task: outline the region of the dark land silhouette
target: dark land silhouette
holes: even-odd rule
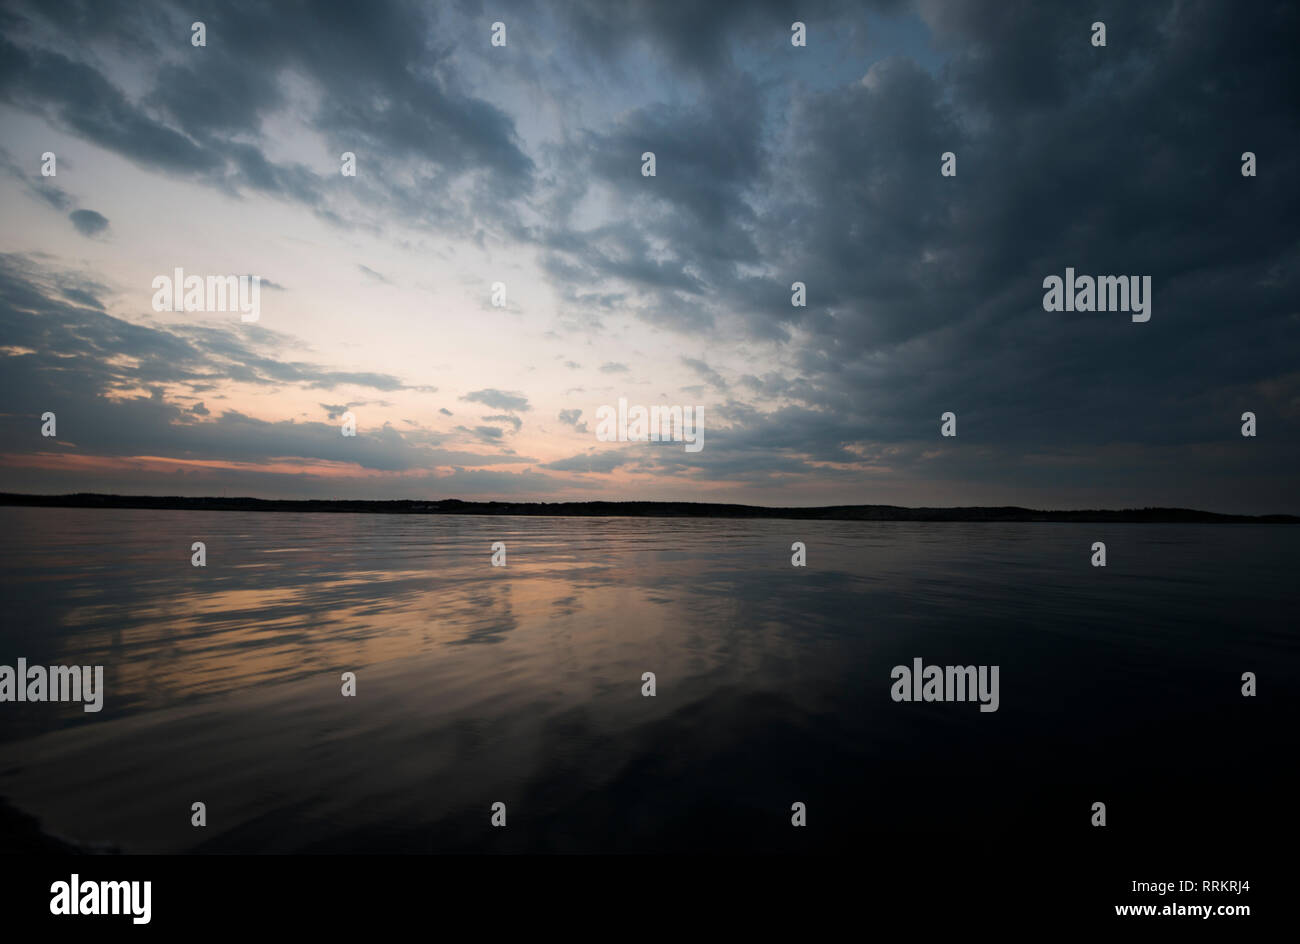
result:
[[[82,493],[66,495],[37,495],[0,492],[0,505],[45,507],[339,513],[492,515],[509,516],[716,518],[870,521],[1217,523],[1300,523],[1300,516],[1281,514],[1257,515],[1231,515],[1191,509],[1151,507],[1134,509],[1040,510],[1011,506],[987,507],[912,508],[887,505],[843,505],[816,507],[777,507],[701,502],[598,501],[576,502],[522,502],[443,500],[291,500],[232,497],[137,496]]]

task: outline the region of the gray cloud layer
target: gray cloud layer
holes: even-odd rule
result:
[[[1300,370],[1296,362],[1298,107],[1292,38],[1300,25],[1294,5],[1244,7],[1221,2],[1102,3],[1082,14],[1048,3],[880,3],[864,9],[923,23],[928,44],[888,51],[874,46],[862,6],[808,4],[809,49],[790,48],[785,4],[644,2],[572,4],[555,13],[532,3],[457,7],[434,14],[419,4],[226,4],[205,14],[210,44],[199,57],[174,54],[191,14],[169,4],[78,3],[16,7],[0,21],[0,98],[142,165],[216,187],[295,202],[340,225],[390,216],[476,239],[489,230],[536,254],[570,316],[586,330],[636,317],[692,341],[673,356],[722,400],[702,454],[657,450],[612,457],[581,453],[548,467],[581,476],[626,466],[678,476],[772,487],[798,475],[866,501],[880,476],[925,483],[960,502],[963,488],[1100,497],[1104,500],[1298,511],[1290,469],[1300,457]],[[96,396],[118,379],[101,359],[112,350],[141,359],[133,381],[214,380],[399,389],[402,382],[381,372],[322,371],[204,330],[151,332],[95,314],[95,294],[74,286],[39,302],[62,314],[35,330],[19,316],[37,301],[11,268],[6,344],[46,345],[5,365],[11,394],[55,376]],[[529,149],[509,111],[466,83],[492,49],[456,38],[499,17],[512,25],[511,58],[492,65],[537,88],[585,88],[594,101],[639,50],[681,82],[650,81],[653,100],[595,122],[575,113],[553,147]],[[305,75],[323,94],[309,122],[328,140],[392,172],[367,174],[363,201],[340,195],[332,177],[268,157],[263,120],[286,105],[285,74]],[[1155,294],[1152,322],[1135,326],[1123,314],[1043,312],[1041,280],[1070,266],[1089,274],[1150,274]],[[757,344],[774,345],[782,366],[733,375],[712,352],[725,328]],[[166,448],[174,407],[151,400],[135,404],[132,449]],[[128,52],[146,67],[146,91],[138,96],[81,50],[97,42]],[[256,420],[224,419],[233,434],[183,446],[204,453],[258,454]],[[461,398],[501,412],[490,419],[517,429],[529,395],[487,387]],[[623,211],[593,227],[579,223],[583,198],[601,188]],[[399,434],[375,439],[375,468],[403,468],[406,443]],[[63,213],[76,202],[55,187],[28,182],[35,195]],[[1262,417],[1257,442],[1236,434],[1244,409]],[[938,440],[939,414],[957,412],[959,438]],[[1110,44],[1101,50],[1088,43],[1091,21],[1105,20]],[[506,427],[464,426],[479,442],[499,442]],[[808,307],[790,307],[790,283],[808,284]],[[1258,154],[1259,177],[1241,177],[1240,154]],[[642,151],[657,152],[657,177],[639,175]],[[943,151],[957,153],[958,176],[939,176]],[[51,344],[80,358],[75,364],[50,361]],[[618,378],[627,366],[608,361],[599,369]]]

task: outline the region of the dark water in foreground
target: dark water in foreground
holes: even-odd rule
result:
[[[0,508],[0,664],[104,664],[105,708],[89,715],[79,705],[0,703],[0,794],[58,836],[142,852],[783,851],[849,849],[916,838],[978,862],[991,841],[1018,836],[1087,840],[1092,802],[1107,802],[1108,833],[1153,840],[1189,833],[1228,841],[1291,829],[1300,663],[1296,626],[1300,528],[1277,525],[934,524],[644,519],[563,519]],[[893,703],[890,670],[917,657],[930,664],[1000,665],[1000,710],[982,714],[975,703]],[[190,567],[191,542],[207,542],[207,569]],[[357,672],[358,698],[340,696],[341,672]],[[1092,541],[1107,543],[1108,567],[1089,566]],[[1259,697],[1241,697],[1242,672],[1258,673]],[[808,567],[789,566],[794,540],[807,543]],[[507,803],[508,827],[490,828],[490,806]],[[807,804],[808,828],[790,826],[792,802]],[[508,566],[490,567],[492,542],[507,543]],[[207,803],[208,826],[190,826],[192,802]],[[657,697],[641,696],[641,675],[656,672]]]

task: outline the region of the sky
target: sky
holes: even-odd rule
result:
[[[3,2],[0,24],[0,491],[311,498],[720,501],[765,504],[1019,505],[1042,508],[1178,506],[1237,513],[1300,512],[1300,375],[1297,6],[1283,3],[1099,2],[1084,8],[1015,2],[797,2],[333,3]],[[1151,320],[1137,324],[1124,312],[1044,311],[1044,278],[1077,273],[1151,277]],[[630,404],[702,407],[704,448],[598,439],[596,412],[622,398]],[[262,286],[256,322],[229,311],[155,311],[153,281],[178,269],[201,276],[258,275]],[[1257,436],[1241,436],[1243,412],[1256,414]],[[791,45],[793,22],[805,23],[807,46]],[[806,284],[806,306],[791,305],[793,282]],[[940,435],[943,413],[956,415],[956,436]],[[1243,152],[1256,154],[1256,176],[1242,175]],[[355,177],[341,174],[343,152],[355,154]],[[56,436],[42,436],[44,413],[56,414]],[[955,154],[955,177],[940,173],[944,152]]]

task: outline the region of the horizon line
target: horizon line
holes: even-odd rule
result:
[[[0,492],[0,505],[38,507],[120,508],[127,509],[290,512],[415,514],[476,514],[513,516],[755,518],[820,520],[993,522],[1050,521],[1118,523],[1300,523],[1300,516],[1287,514],[1246,515],[1154,506],[1119,509],[1032,509],[1019,506],[981,506],[913,507],[879,504],[845,504],[801,507],[765,506],[734,503],[634,500],[530,501],[443,499],[268,499],[249,497],[121,495],[109,493],[80,492],[54,495]]]

